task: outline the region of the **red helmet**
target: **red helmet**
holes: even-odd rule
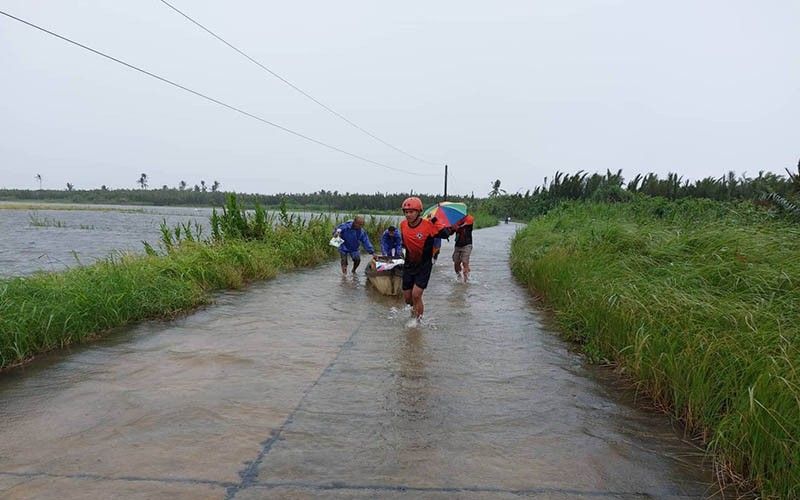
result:
[[[402,205],[402,210],[415,210],[422,213],[423,205],[421,199],[417,197],[410,197],[405,199]]]

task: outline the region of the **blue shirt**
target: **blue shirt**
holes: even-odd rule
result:
[[[381,238],[381,248],[384,255],[396,257],[401,257],[402,247],[402,239],[399,231],[395,230],[394,236],[391,236],[387,228],[384,232]]]
[[[362,244],[369,254],[374,254],[374,249],[370,241],[366,232],[362,229],[356,229],[352,228],[353,220],[341,224],[335,229],[340,230],[340,236],[344,241],[339,248],[340,253],[345,254],[351,254],[359,252],[359,244]]]

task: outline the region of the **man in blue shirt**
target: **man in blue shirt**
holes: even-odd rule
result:
[[[349,255],[353,262],[352,271],[354,275],[360,263],[360,257],[359,246],[363,245],[365,249],[370,255],[374,255],[374,249],[365,230],[362,229],[364,222],[363,216],[356,216],[354,220],[345,222],[339,225],[334,231],[334,235],[338,236],[344,240],[339,247],[342,273],[346,275],[347,269],[347,259]]]
[[[400,235],[394,226],[389,226],[387,230],[383,234],[381,238],[381,247],[383,255],[389,256],[395,258],[402,258],[402,240]]]

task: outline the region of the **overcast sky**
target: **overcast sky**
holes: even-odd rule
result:
[[[760,170],[780,172],[797,164],[800,146],[800,0],[628,1],[337,1],[297,2],[168,0],[174,5],[291,82],[377,136],[438,166],[417,162],[362,134],[229,49],[157,0],[0,0],[0,9],[303,134],[380,163],[423,174],[438,174],[450,164],[450,193],[485,195],[496,178],[510,193],[531,188],[556,171],[623,169],[627,178],[637,173],[674,171],[693,179],[733,171],[755,174]],[[0,187],[36,188],[35,174],[42,174],[44,187],[62,189],[68,181],[81,190],[101,186],[133,188],[141,173],[148,173],[151,187],[218,180],[226,190],[267,193],[330,190],[357,192],[442,192],[442,179],[387,170],[329,150],[169,86],[0,15]]]

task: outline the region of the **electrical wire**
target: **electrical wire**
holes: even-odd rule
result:
[[[355,123],[338,112],[320,101],[285,78],[224,39],[213,31],[191,17],[167,1],[165,0],[159,0],[164,4],[174,11],[212,36],[256,65],[293,89],[305,97],[353,127],[377,141],[392,149],[401,153],[417,161],[431,165],[441,165],[438,163],[432,162],[418,157],[384,140]]]
[[[201,98],[246,116],[318,145],[373,165],[395,171],[418,176],[439,176],[436,174],[424,174],[402,169],[378,162],[321,141],[273,122],[237,107],[231,105],[168,79],[126,62],[42,27],[1,10],[0,14],[59,39],[67,42],[122,65],[151,77]]]

